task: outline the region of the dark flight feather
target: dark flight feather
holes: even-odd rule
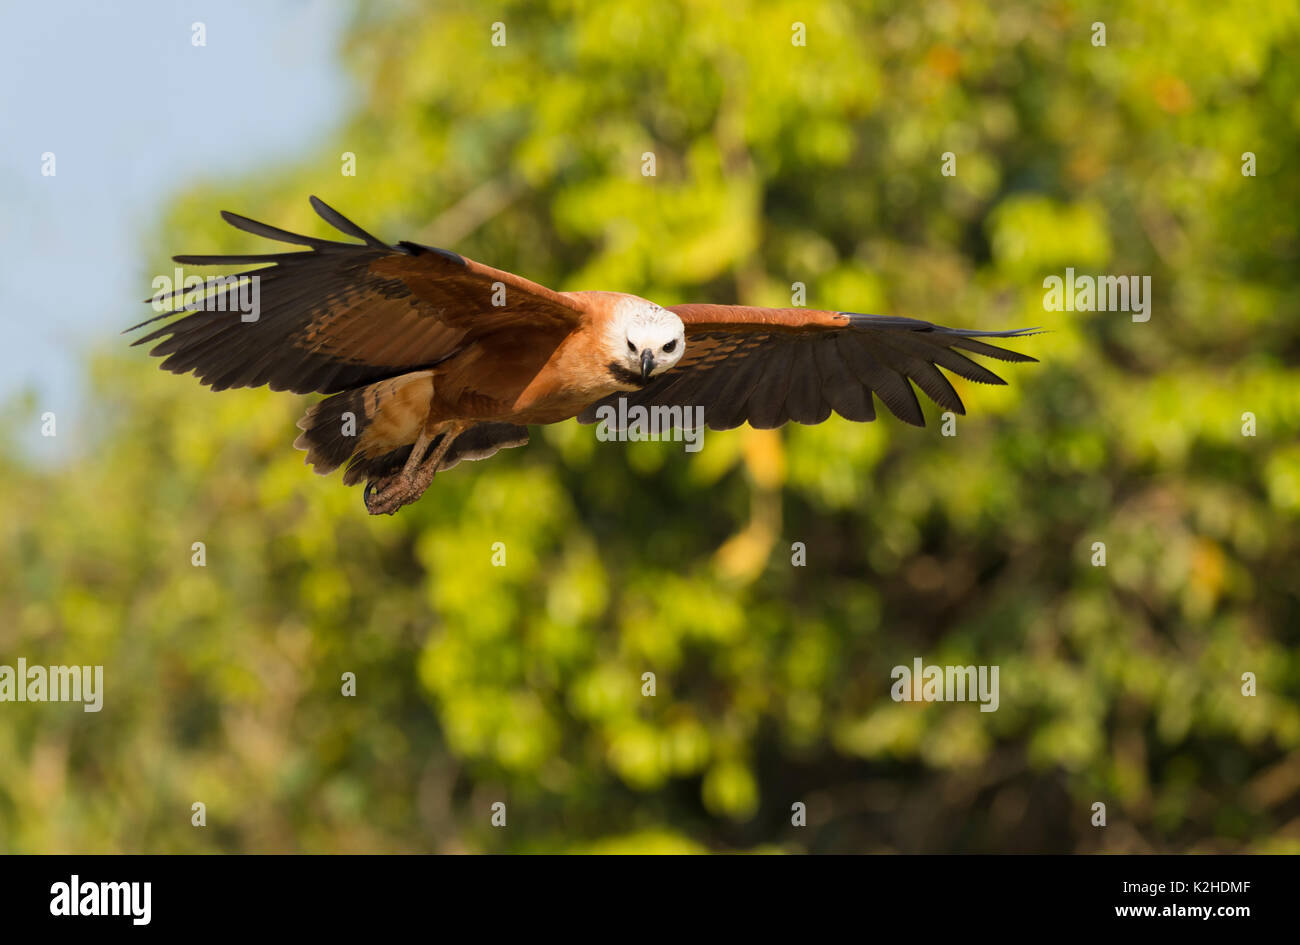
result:
[[[1032,362],[1036,359],[978,339],[1024,337],[1039,329],[992,331],[952,329],[912,318],[800,309],[778,309],[692,304],[672,308],[686,324],[687,353],[676,367],[637,391],[612,395],[586,409],[579,417],[580,422],[595,422],[597,409],[626,397],[629,406],[702,406],[709,429],[730,429],[747,421],[757,428],[770,428],[786,422],[821,423],[833,411],[848,419],[865,423],[876,418],[873,392],[894,415],[910,425],[925,426],[925,419],[913,383],[939,406],[963,415],[966,406],[940,367],[973,382],[1004,385],[1001,377],[954,349],[1009,362]]]
[[[163,358],[162,367],[177,374],[191,372],[213,389],[267,385],[274,390],[334,393],[440,363],[476,338],[503,329],[535,335],[538,346],[553,345],[578,323],[582,310],[573,300],[515,275],[484,266],[448,251],[406,242],[390,247],[314,196],[310,205],[332,227],[362,243],[341,242],[300,235],[229,212],[221,214],[228,224],[256,236],[310,247],[302,252],[265,254],[181,255],[173,258],[182,264],[224,266],[271,263],[260,268],[232,274],[231,279],[258,278],[259,310],[255,320],[243,321],[238,302],[247,297],[237,283],[199,289],[179,287],[146,301],[169,305],[170,309],[127,330],[133,331],[163,320],[133,344],[153,344],[150,354]],[[508,305],[493,305],[494,285],[506,284]]]

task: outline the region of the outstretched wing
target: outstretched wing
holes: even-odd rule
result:
[[[1038,330],[976,331],[953,329],[914,319],[803,309],[776,309],[691,303],[671,308],[685,323],[687,350],[679,364],[638,391],[611,396],[589,407],[578,419],[594,423],[597,409],[626,396],[628,405],[703,407],[705,425],[714,430],[731,429],[747,421],[756,428],[774,428],[790,420],[805,424],[822,423],[833,411],[852,421],[875,420],[874,393],[897,418],[914,425],[925,426],[913,383],[944,408],[964,415],[964,404],[940,367],[969,380],[989,384],[1006,384],[999,376],[964,355],[963,351],[1009,362],[1032,362],[1037,359],[990,344],[979,339],[1020,337]]]
[[[149,353],[165,358],[162,367],[175,373],[192,372],[213,389],[267,385],[276,390],[331,393],[438,364],[472,342],[499,331],[536,332],[538,344],[555,344],[580,323],[584,310],[579,302],[511,273],[500,271],[444,250],[403,241],[393,246],[383,243],[313,196],[310,204],[325,221],[362,243],[340,242],[299,235],[228,212],[221,215],[231,226],[270,239],[306,246],[309,250],[261,255],[185,255],[173,257],[177,263],[199,266],[269,264],[234,276],[206,292],[181,287],[148,300],[169,310],[127,331],[182,313],[133,343],[158,342]]]

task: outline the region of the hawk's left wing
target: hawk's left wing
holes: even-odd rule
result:
[[[315,197],[310,198],[313,208],[330,225],[361,242],[341,242],[296,234],[228,212],[221,215],[233,227],[268,239],[309,247],[304,251],[258,254],[175,256],[175,262],[191,265],[239,266],[256,263],[262,267],[214,280],[197,288],[177,287],[150,299],[162,313],[127,331],[169,319],[133,343],[154,345],[150,354],[165,358],[161,367],[176,374],[191,372],[215,390],[266,384],[278,391],[336,393],[405,373],[431,368],[475,342],[489,343],[503,335],[542,351],[554,348],[587,317],[581,302],[512,273],[495,269],[452,252],[404,241],[388,246]],[[238,311],[238,301],[255,301],[248,312]]]
[[[900,420],[924,427],[924,419],[912,382],[942,407],[964,415],[964,404],[939,367],[972,381],[1002,385],[1006,381],[966,356],[966,352],[1009,362],[1035,362],[1033,358],[978,339],[1020,337],[1039,330],[981,331],[953,329],[914,319],[794,308],[782,309],[687,303],[671,308],[685,324],[687,347],[679,364],[638,391],[613,395],[588,407],[578,420],[595,423],[597,409],[626,396],[628,405],[703,406],[705,425],[714,430],[731,429],[747,421],[756,428],[775,428],[790,420],[806,424],[822,423],[833,411],[852,421],[874,420],[873,392]]]

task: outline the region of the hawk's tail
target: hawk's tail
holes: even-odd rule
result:
[[[312,465],[316,473],[324,475],[334,471],[357,452],[364,432],[373,418],[366,411],[366,388],[362,387],[332,395],[312,406],[296,424],[303,431],[294,442],[295,448],[307,451],[306,462]]]
[[[314,404],[296,424],[303,430],[295,442],[295,447],[308,451],[306,460],[318,474],[327,474],[347,463],[343,483],[350,486],[365,479],[376,480],[401,470],[427,419],[432,390],[432,371],[419,371],[336,394]],[[527,427],[506,423],[484,422],[462,431],[440,462],[439,471],[449,469],[461,461],[487,458],[501,449],[527,444]]]

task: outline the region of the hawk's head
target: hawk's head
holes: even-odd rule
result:
[[[612,373],[623,384],[638,387],[675,366],[685,350],[685,335],[683,323],[674,313],[648,300],[630,297],[620,301],[605,336],[605,343]]]

